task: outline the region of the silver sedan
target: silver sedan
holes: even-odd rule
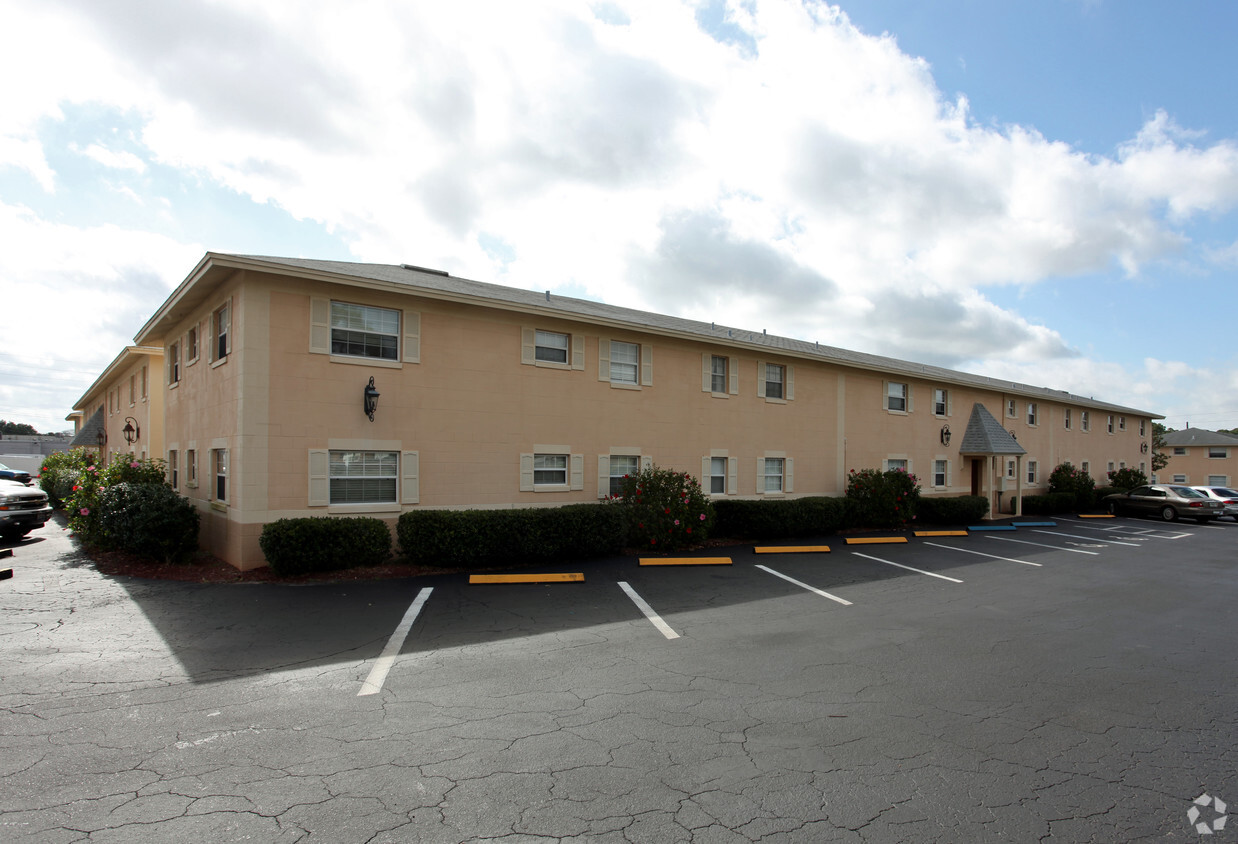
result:
[[[1193,486],[1192,488],[1213,499],[1222,503],[1224,515],[1231,516],[1238,522],[1238,492],[1230,488],[1219,486]]]
[[[1117,493],[1106,496],[1103,501],[1108,512],[1115,515],[1126,513],[1137,515],[1157,516],[1166,521],[1173,521],[1180,517],[1193,518],[1201,524],[1224,515],[1224,505],[1189,486],[1179,485],[1153,484],[1136,488],[1125,493]]]

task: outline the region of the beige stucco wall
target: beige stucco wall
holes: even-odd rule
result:
[[[1014,433],[1039,468],[1036,483],[1021,482],[1025,495],[1047,491],[1048,474],[1059,461],[1087,462],[1100,484],[1108,460],[1137,466],[1141,459],[1138,419],[1127,419],[1126,431],[1105,432],[1105,415],[1091,409],[1091,432],[1081,431],[1079,408],[1072,408],[1072,429],[1063,427],[1064,407],[1048,394],[1038,402],[1037,425],[1025,419],[1027,397],[1018,396],[1016,417],[1005,417],[1006,394],[893,376],[757,349],[585,322],[304,279],[238,271],[167,332],[166,342],[184,342],[190,326],[198,326],[201,351],[196,361],[183,363],[179,383],[165,385],[167,433],[164,451],[178,452],[180,488],[203,512],[202,546],[244,569],[264,563],[257,541],[263,524],[281,517],[363,514],[394,520],[407,509],[536,506],[598,500],[600,455],[638,453],[663,466],[700,474],[703,459],[712,455],[736,459],[738,498],[758,496],[757,458],[783,456],[793,463],[791,495],[842,495],[848,469],[881,468],[887,459],[907,459],[927,494],[966,494],[972,492],[971,466],[958,452],[974,402],[981,402]],[[372,507],[309,505],[309,451],[334,448],[417,452],[418,503]],[[420,321],[420,361],[388,363],[311,353],[311,302],[315,297],[402,310]],[[549,492],[520,491],[520,458],[550,444],[584,458],[581,489]],[[612,339],[639,343],[652,357],[652,382],[637,389],[616,387],[599,378],[599,344]],[[583,348],[583,369],[522,364],[522,330],[529,327],[571,334]],[[702,389],[703,354],[728,355],[738,376],[738,393],[713,394]],[[758,396],[758,365],[766,361],[793,368],[794,396],[783,402]],[[225,359],[212,363],[206,354],[211,312],[230,301],[233,345]],[[885,381],[892,378],[910,383],[912,406],[906,414],[885,411]],[[220,447],[229,450],[228,498],[216,501],[209,454]],[[374,422],[362,410],[362,392],[371,376],[381,394]],[[932,488],[933,460],[950,460],[949,485]],[[950,411],[942,417],[933,412],[933,387],[949,389]],[[189,450],[196,452],[198,483],[193,486],[186,463]],[[951,428],[951,445],[940,443],[943,424]],[[982,492],[991,489],[987,461]]]
[[[157,349],[131,346],[123,350],[75,408],[86,419],[102,407],[103,423],[107,438],[102,452],[106,459],[130,455],[140,458],[163,458],[165,416],[163,411],[164,395],[159,379],[162,366],[162,356]],[[135,441],[131,444],[125,440],[124,428],[128,419],[135,430]],[[75,419],[75,427],[81,423]]]
[[[1209,457],[1209,446],[1192,445],[1184,447],[1185,454],[1176,455],[1172,446],[1162,450],[1169,459],[1166,467],[1157,473],[1157,481],[1164,483],[1175,482],[1176,476],[1185,476],[1181,482],[1192,485],[1208,485],[1211,476],[1220,476],[1226,479],[1221,485],[1231,487],[1238,483],[1238,447],[1218,447],[1224,449],[1226,457]]]

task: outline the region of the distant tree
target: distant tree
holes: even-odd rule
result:
[[[1234,428],[1228,429],[1218,429],[1219,432],[1234,435],[1238,435],[1238,427]]]
[[[25,435],[37,435],[38,431],[32,426],[28,424],[12,422],[5,420],[0,420],[0,434]]]
[[[1168,466],[1170,457],[1165,451],[1165,445],[1164,434],[1175,430],[1157,422],[1152,422],[1153,438],[1153,450],[1151,464],[1153,474]]]

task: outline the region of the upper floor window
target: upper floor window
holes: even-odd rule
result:
[[[1072,421],[1072,413],[1071,408],[1064,408],[1064,426],[1066,430],[1070,430]]]
[[[568,364],[570,339],[569,334],[539,330],[535,330],[535,361]]]
[[[212,360],[220,360],[227,357],[230,351],[230,330],[231,326],[230,313],[230,304],[225,304],[212,313],[211,319],[211,342]]]
[[[129,405],[132,406],[135,404],[135,399],[136,393],[135,389],[136,381],[136,374],[131,374],[129,381]]]
[[[1114,433],[1114,415],[1107,415],[1107,432],[1111,434]]]
[[[886,399],[886,410],[904,412],[909,411],[909,386],[907,383],[895,382],[887,382]]]
[[[610,341],[610,381],[614,383],[635,385],[639,384],[640,352],[639,344],[620,341]]]
[[[169,372],[169,383],[174,384],[178,383],[180,379],[180,342],[171,344],[168,354]]]
[[[1037,425],[1038,413],[1037,404],[1033,402],[1027,404],[1027,424],[1032,426]]]
[[[1015,399],[1009,399],[1007,402],[1006,415],[1010,418],[1015,418],[1017,415],[1017,403]]]
[[[1177,456],[1184,456],[1188,454],[1188,451],[1186,447],[1176,446],[1173,449],[1173,454]]]
[[[1090,431],[1090,418],[1089,411],[1083,410],[1080,415],[1081,429],[1085,432]]]
[[[394,310],[332,301],[331,306],[331,354],[372,358],[395,361],[398,357],[400,319],[398,311]]]
[[[726,393],[728,389],[728,360],[726,356],[712,355],[710,361],[710,388],[713,393]]]
[[[765,368],[765,398],[785,399],[785,366],[766,363]]]
[[[1208,450],[1208,458],[1228,458],[1229,454],[1227,447],[1217,446],[1210,446]]]
[[[1126,430],[1126,416],[1118,416],[1118,428],[1121,432]]]
[[[199,356],[198,329],[197,325],[190,327],[186,335],[185,346],[185,359],[187,364],[195,362]]]
[[[943,417],[948,415],[949,407],[949,391],[945,389],[934,389],[934,415]]]
[[[1141,437],[1145,436],[1146,432],[1146,425],[1145,420],[1140,420],[1139,425],[1139,436]]]

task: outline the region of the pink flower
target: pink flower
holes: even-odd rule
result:
[[[133,468],[137,468],[139,467],[139,463],[135,461],[130,463],[130,467]]]
[[[703,521],[704,520],[706,519],[706,515],[702,513],[699,518]]]
[[[90,512],[88,508],[82,508],[80,511],[80,515],[84,516],[88,516]]]
[[[676,519],[674,521],[674,525],[677,526],[680,524],[680,520]]]

